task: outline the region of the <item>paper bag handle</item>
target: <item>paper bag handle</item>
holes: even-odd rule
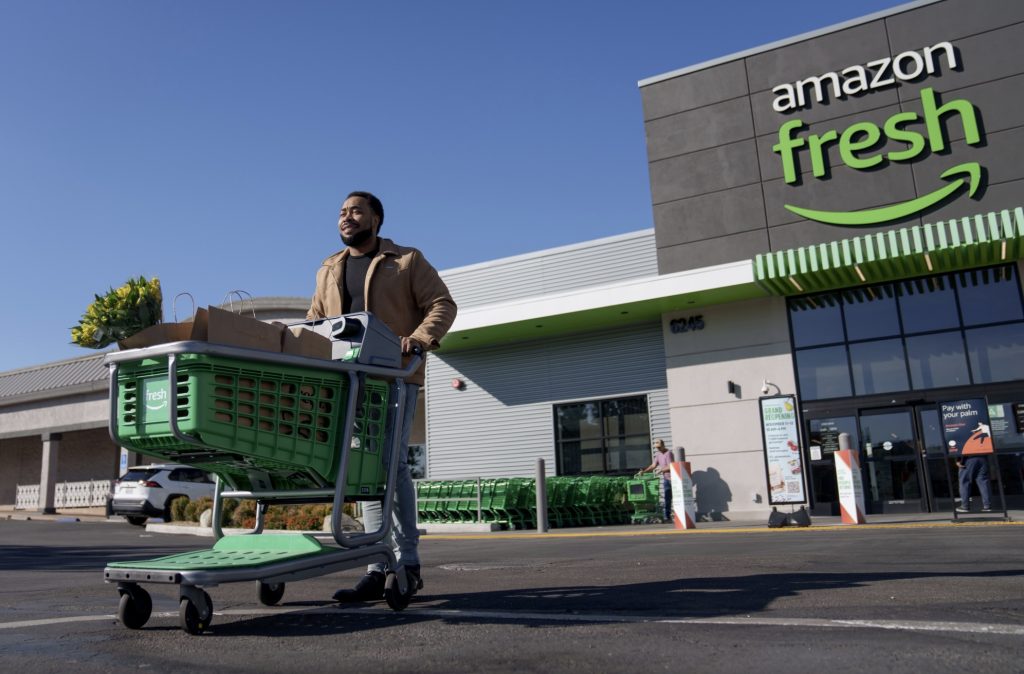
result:
[[[180,322],[177,313],[177,300],[183,296],[187,296],[192,302],[192,315],[194,318],[196,311],[196,306],[194,296],[188,292],[180,292],[173,298],[172,305],[172,313],[175,324],[176,323]]]
[[[227,304],[231,312],[241,314],[244,310],[244,306],[247,298],[253,318],[256,318],[255,304],[253,296],[245,290],[236,289],[227,292],[221,305]],[[234,305],[234,297],[238,298],[240,306],[240,310],[235,312]]]

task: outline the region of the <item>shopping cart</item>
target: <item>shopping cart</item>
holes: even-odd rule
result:
[[[148,560],[110,562],[104,570],[105,582],[116,583],[120,598],[117,617],[126,628],[141,629],[151,616],[152,601],[143,583],[179,586],[179,624],[189,634],[197,634],[209,627],[214,609],[207,589],[223,583],[256,581],[259,602],[271,606],[281,600],[287,582],[311,578],[372,562],[386,563],[385,599],[393,610],[403,610],[411,599],[410,579],[397,562],[390,538],[406,393],[404,379],[416,371],[422,359],[418,353],[403,369],[398,339],[370,314],[362,313],[300,324],[331,337],[335,361],[193,341],[178,342],[108,354],[110,384],[110,435],[117,445],[174,462],[189,464],[213,473],[217,477],[212,518],[215,543],[212,548]],[[332,539],[324,543],[309,534],[263,534],[265,515],[269,504],[332,503]],[[341,522],[345,501],[381,501],[384,516],[377,532],[344,533]],[[254,500],[257,504],[255,529],[245,534],[225,536],[220,523],[225,498]]]
[[[633,506],[634,512],[630,519],[633,524],[646,523],[644,524],[659,523],[663,521],[659,512],[659,487],[660,479],[655,475],[646,476],[637,475],[627,481],[627,499]]]

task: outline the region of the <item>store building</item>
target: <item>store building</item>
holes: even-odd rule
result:
[[[962,0],[920,2],[641,81],[655,229],[656,276],[605,280],[579,291],[552,285],[543,294],[493,306],[466,306],[431,370],[428,397],[430,474],[526,473],[526,457],[544,456],[559,474],[635,468],[643,452],[615,464],[613,446],[629,446],[625,432],[564,419],[581,405],[591,411],[633,389],[644,393],[651,431],[684,448],[694,470],[699,509],[738,514],[767,513],[768,493],[758,403],[763,388],[797,394],[808,497],[814,513],[837,514],[834,452],[838,433],[849,433],[862,458],[868,513],[951,510],[956,478],[939,433],[938,402],[987,397],[1003,487],[1011,507],[1024,504],[1021,465],[1024,388],[1024,315],[1020,292],[1024,191],[1024,107],[1024,5],[1007,0],[975,4]],[[663,403],[653,388],[606,368],[625,359],[630,374],[648,365],[655,352],[617,343],[631,330],[642,332],[644,319],[660,323],[669,427],[658,426]],[[449,378],[464,378],[471,386],[451,389]],[[490,376],[500,358],[508,377]],[[532,406],[510,429],[503,422]],[[572,380],[577,385],[563,392],[557,384]]]
[[[833,451],[837,432],[846,432],[861,451],[868,512],[951,510],[955,483],[939,432],[937,402],[987,396],[1003,486],[1012,505],[1022,499],[1020,403],[1024,403],[1024,327],[1020,287],[1021,237],[1024,233],[1024,107],[1024,4],[1007,0],[977,3],[962,0],[917,3],[641,82],[660,273],[665,274],[743,259],[753,260],[756,283],[772,297],[705,308],[702,338],[721,345],[742,341],[739,353],[728,346],[709,354],[688,335],[665,334],[674,437],[688,437],[687,427],[744,428],[744,435],[720,444],[719,451],[758,444],[756,416],[707,411],[708,399],[677,393],[687,380],[728,378],[757,389],[763,376],[799,396],[812,502],[819,513],[836,513]]]
[[[654,437],[686,450],[697,489],[698,511],[736,518],[767,516],[771,502],[759,412],[763,389],[797,395],[802,472],[812,513],[835,514],[838,508],[833,453],[843,432],[862,457],[867,513],[949,511],[956,481],[939,432],[938,403],[982,396],[988,400],[1001,484],[1010,507],[1024,507],[1024,304],[1021,289],[1024,225],[1024,46],[1024,4],[1011,0],[927,0],[640,81],[655,228],[442,272],[461,310],[441,350],[429,357],[420,435],[428,479],[533,475],[541,457],[549,474],[630,473],[648,463]],[[36,370],[0,376],[0,505],[9,498],[9,465],[28,476],[46,466],[47,432],[101,432],[105,383],[86,373],[42,394],[16,388],[15,398],[3,396],[14,375],[38,379]],[[8,421],[44,405],[93,405],[88,428],[69,422],[59,427],[42,416],[12,432]],[[86,358],[62,366],[63,376],[98,363]],[[114,464],[117,449],[110,446],[100,461]],[[301,316],[304,299],[288,298]]]

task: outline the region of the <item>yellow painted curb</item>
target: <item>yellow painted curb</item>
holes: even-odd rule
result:
[[[1024,522],[943,522],[936,522],[846,525],[823,525],[807,527],[786,527],[771,529],[766,526],[710,529],[698,529],[682,530],[670,529],[651,531],[579,532],[558,532],[539,533],[533,532],[477,534],[427,534],[422,537],[428,540],[500,540],[504,539],[519,540],[543,540],[565,538],[661,536],[668,535],[765,533],[824,532],[919,528],[1017,526],[1024,525]]]

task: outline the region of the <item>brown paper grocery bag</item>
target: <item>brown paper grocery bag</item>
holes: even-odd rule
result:
[[[206,324],[207,340],[212,343],[277,352],[281,352],[284,326],[280,324],[265,323],[255,318],[210,306],[206,311],[205,320]],[[196,322],[201,322],[198,312]]]
[[[299,327],[287,328],[283,330],[282,353],[326,359],[332,359],[332,345],[329,339],[312,331]]]
[[[172,342],[194,340],[205,341],[207,338],[205,309],[199,309],[194,319],[176,323],[162,323],[145,329],[125,339],[117,341],[119,348],[123,350],[141,348]]]

